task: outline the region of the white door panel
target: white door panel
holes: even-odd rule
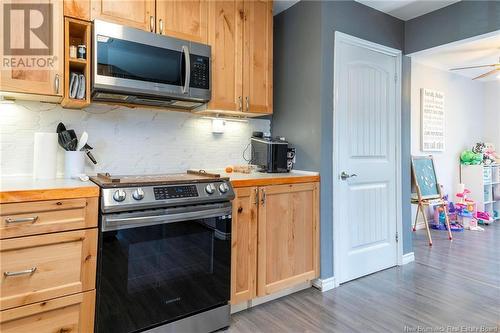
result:
[[[336,64],[338,72],[336,84],[337,107],[335,111],[338,166],[339,171],[357,175],[343,180],[335,174],[338,189],[335,193],[341,197],[336,201],[339,212],[336,224],[340,230],[340,283],[345,282],[393,266],[397,264],[397,250],[396,233],[397,227],[396,182],[396,139],[397,127],[396,89],[397,57],[346,42],[337,42],[336,47]]]

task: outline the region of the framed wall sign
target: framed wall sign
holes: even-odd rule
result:
[[[422,88],[421,93],[421,151],[445,151],[445,119],[444,96],[442,92],[434,90]]]

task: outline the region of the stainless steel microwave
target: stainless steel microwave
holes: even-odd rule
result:
[[[209,101],[211,96],[211,50],[210,46],[161,35],[95,19],[93,38],[93,77],[92,92],[93,100],[101,101],[118,102],[189,109],[198,108]]]

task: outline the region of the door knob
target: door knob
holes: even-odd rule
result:
[[[340,176],[341,179],[345,181],[346,180],[352,177],[357,177],[357,174],[352,174],[350,175],[344,171],[343,171]]]

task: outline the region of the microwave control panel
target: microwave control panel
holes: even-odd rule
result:
[[[193,88],[205,89],[209,89],[209,84],[210,80],[209,75],[209,58],[207,57],[195,55],[191,55],[191,68],[190,87]]]

